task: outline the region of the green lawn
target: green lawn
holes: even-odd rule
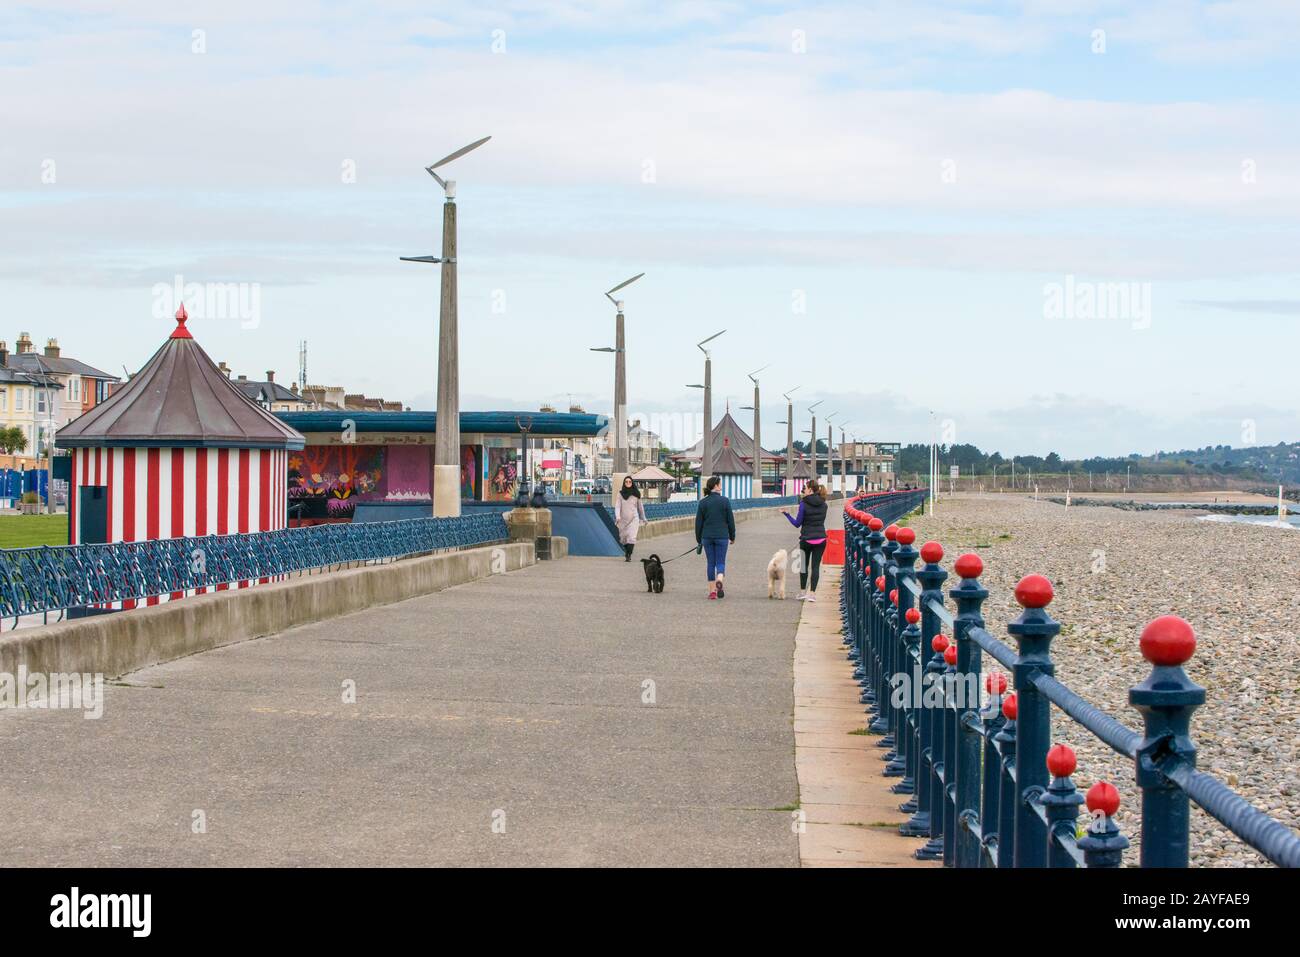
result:
[[[0,516],[0,548],[19,548],[46,545],[66,545],[68,537],[68,517],[65,513],[55,515],[8,515]]]

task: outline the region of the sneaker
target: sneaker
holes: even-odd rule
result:
[[[814,594],[811,593],[807,595],[805,600],[808,602],[815,603],[816,599]]]
[[[725,597],[723,584],[720,580],[717,584],[716,592],[718,600]]]
[[[709,600],[714,600],[718,597],[716,593],[711,591],[708,596]]]
[[[800,592],[795,600],[800,601],[805,601],[808,596],[804,592]]]

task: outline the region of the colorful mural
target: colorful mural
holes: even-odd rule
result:
[[[387,451],[387,475],[383,487],[385,501],[431,501],[431,453],[427,447],[413,446],[388,446]]]
[[[353,513],[356,502],[380,499],[384,497],[385,458],[386,448],[382,446],[343,445],[339,446],[309,446],[302,450],[291,452],[289,459],[289,496],[291,504],[300,506],[300,518],[348,518]]]
[[[478,493],[481,480],[480,475],[481,447],[473,445],[462,445],[460,452],[461,500],[478,500],[480,497]]]
[[[518,450],[511,448],[491,448],[487,450],[487,482],[484,498],[489,501],[511,501],[514,497],[518,475]]]

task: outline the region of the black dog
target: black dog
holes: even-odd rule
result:
[[[641,559],[643,566],[647,583],[647,592],[662,593],[665,585],[663,563],[655,553],[646,558]]]

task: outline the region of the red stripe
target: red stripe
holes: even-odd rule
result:
[[[271,484],[271,460],[274,452],[264,450],[260,456],[260,473],[259,478],[261,494],[259,500],[259,530],[268,530],[272,528],[271,519],[271,509],[274,490]]]
[[[217,459],[217,535],[228,535],[229,497],[229,450],[223,448],[218,450]],[[224,583],[217,585],[217,590],[224,590],[229,586]]]
[[[171,537],[179,538],[184,536],[184,504],[186,491],[184,484],[184,466],[186,450],[181,448],[176,448],[172,450],[171,461],[172,465],[171,474]],[[170,597],[174,600],[184,597],[182,592],[173,592]]]
[[[196,486],[195,490],[196,500],[196,520],[195,533],[199,536],[207,535],[207,449],[198,448],[195,456],[196,466]],[[199,588],[197,593],[202,594],[206,592],[207,588]]]
[[[123,494],[123,503],[122,540],[128,542],[135,542],[135,487],[136,481],[135,448],[124,448],[123,453],[123,472],[122,476]],[[134,599],[128,599],[123,602],[123,609],[132,609],[137,605]]]

